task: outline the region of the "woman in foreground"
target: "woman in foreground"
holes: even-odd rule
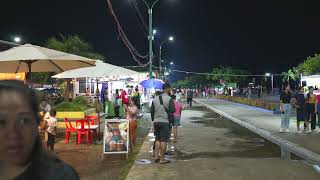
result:
[[[46,151],[42,147],[41,140],[39,136],[38,127],[40,120],[38,113],[39,104],[34,91],[21,82],[12,80],[8,80],[6,81],[0,81],[0,144],[0,180],[7,180],[11,179],[18,180],[52,180],[56,179],[63,180],[77,180],[79,179],[78,175],[74,169]]]

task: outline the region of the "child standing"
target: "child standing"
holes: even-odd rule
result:
[[[53,151],[54,151],[54,144],[55,138],[57,131],[57,119],[55,118],[56,116],[56,112],[55,110],[51,110],[50,113],[50,117],[51,118],[47,119],[47,129],[48,139],[47,144],[48,150]]]

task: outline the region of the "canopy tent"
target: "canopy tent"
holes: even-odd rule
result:
[[[133,75],[138,74],[138,72],[121,67],[110,64],[109,63],[105,63],[101,61],[96,61],[96,66],[77,69],[72,70],[68,71],[52,76],[54,78],[62,79],[67,78],[97,78],[110,77],[129,76]]]
[[[29,44],[25,44],[20,46],[14,47],[8,50],[0,52],[0,72],[3,73],[31,72],[61,72],[73,69],[86,67],[90,66],[94,66],[95,62],[94,60],[87,58],[67,53],[38,46]]]

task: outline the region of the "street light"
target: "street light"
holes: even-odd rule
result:
[[[272,91],[271,92],[273,93],[274,86],[273,83],[274,85],[273,80],[273,74],[271,73],[265,73],[266,78],[267,77],[271,77],[271,85]]]
[[[162,76],[162,71],[161,62],[163,62],[161,55],[162,57],[162,45],[163,45],[168,42],[172,42],[174,39],[174,37],[173,36],[169,36],[169,38],[168,39],[163,41],[160,45],[159,50],[159,75],[161,80]]]
[[[149,78],[152,79],[152,64],[153,52],[152,48],[153,42],[153,35],[152,18],[152,10],[155,5],[159,0],[152,1],[154,2],[150,4],[145,0],[142,0],[148,8],[149,24],[149,64],[150,62],[149,67]]]
[[[153,29],[153,35],[156,35],[157,34],[157,30],[155,29]]]
[[[171,60],[170,65],[173,65],[173,62]]]
[[[14,37],[14,42],[19,43],[21,42],[21,38],[17,36],[18,37]]]

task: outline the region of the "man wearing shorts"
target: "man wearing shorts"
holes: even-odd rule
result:
[[[175,112],[175,105],[173,100],[170,96],[171,88],[170,84],[166,83],[162,86],[163,92],[159,95],[158,95],[153,99],[151,109],[151,117],[153,122],[154,120],[155,140],[156,138],[155,145],[155,162],[159,162],[161,164],[165,164],[171,162],[164,159],[167,144],[170,140],[171,132],[171,128],[168,117],[168,113],[172,113],[171,114]],[[160,158],[159,155],[159,151],[160,153]]]

